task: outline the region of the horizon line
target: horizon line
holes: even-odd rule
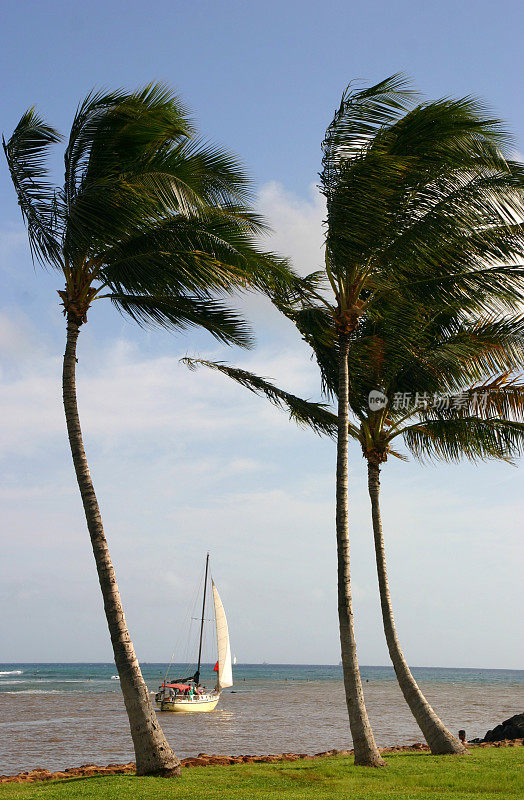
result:
[[[10,666],[49,665],[107,665],[116,667],[114,661],[9,661],[4,662],[0,662],[1,666]],[[472,666],[474,667],[444,666],[410,665],[410,669],[470,670],[524,672],[524,668],[500,667],[488,667]],[[279,662],[237,662],[236,666],[298,666],[321,667],[332,667],[343,668],[340,663]],[[393,670],[394,668],[392,664],[363,664],[358,666],[361,670],[365,668],[385,668]],[[139,661],[139,664],[146,665],[162,665],[170,663],[165,661]],[[173,662],[173,664],[186,665],[188,662]],[[203,662],[206,666],[210,666],[214,662]]]

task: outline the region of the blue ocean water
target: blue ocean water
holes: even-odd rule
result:
[[[119,691],[118,678],[114,663],[30,663],[0,664],[0,692],[19,693],[90,693]],[[342,681],[342,667],[337,665],[249,664],[237,664],[234,668],[235,684],[247,684],[243,688],[248,691],[252,684],[288,681]],[[411,670],[420,683],[498,685],[515,686],[524,685],[524,670],[466,669],[462,668],[416,667]],[[168,668],[167,663],[141,663],[143,676],[151,690],[156,689],[163,679]],[[396,681],[393,667],[382,666],[361,666],[362,680],[371,682]],[[169,671],[170,679],[190,675],[195,667],[187,665],[172,665]],[[211,685],[215,679],[212,664],[202,665],[202,681]]]

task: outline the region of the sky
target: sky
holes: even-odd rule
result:
[[[79,404],[87,452],[130,630],[140,660],[167,661],[200,577],[207,550],[228,616],[233,650],[239,662],[338,663],[333,443],[296,428],[284,414],[217,374],[189,371],[179,361],[186,354],[228,361],[272,378],[292,392],[319,399],[319,379],[307,349],[292,328],[261,298],[238,300],[256,330],[258,346],[250,352],[221,346],[203,333],[177,335],[137,329],[109,307],[93,308],[80,338],[78,372]],[[481,95],[514,135],[516,153],[524,150],[522,26],[524,10],[520,2],[376,2],[166,2],[21,2],[4,5],[0,53],[2,131],[8,136],[26,107],[34,105],[53,126],[67,133],[76,105],[92,87],[136,87],[157,79],[176,89],[191,109],[203,135],[237,153],[252,174],[259,209],[273,226],[267,244],[290,257],[303,274],[321,266],[324,208],[316,188],[322,138],[346,85],[356,79],[366,86],[402,70],[427,97]],[[0,661],[110,661],[112,656],[94,564],[68,449],[59,391],[65,328],[58,303],[59,275],[33,268],[14,192],[2,157],[0,171]],[[520,668],[523,654],[515,628],[521,581],[522,470],[505,464],[424,467],[412,462],[386,464],[382,475],[383,519],[397,629],[409,663],[416,666]],[[356,448],[350,454],[352,575],[360,663],[388,664],[381,624],[364,461]]]

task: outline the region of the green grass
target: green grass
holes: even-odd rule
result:
[[[41,783],[0,785],[0,800],[73,800],[84,798],[107,800],[190,800],[229,798],[233,800],[375,800],[502,800],[513,800],[524,795],[524,748],[490,748],[475,750],[467,757],[440,756],[436,758],[426,754],[398,754],[387,756],[387,768],[371,769],[353,766],[351,758],[341,757],[271,764],[244,764],[225,767],[201,767],[184,769],[180,779],[138,778],[129,775],[71,779]]]

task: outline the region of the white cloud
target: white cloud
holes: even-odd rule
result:
[[[275,251],[291,257],[297,270],[304,275],[322,268],[324,262],[323,249],[324,233],[322,223],[325,216],[325,201],[315,186],[311,184],[309,198],[302,198],[288,191],[278,182],[272,181],[262,186],[259,194],[258,207],[267,219],[274,232],[270,239],[271,246]]]
[[[200,368],[195,374],[180,364],[181,351],[172,355],[144,356],[137,347],[122,339],[105,346],[88,342],[84,347],[81,338],[78,351],[77,384],[81,420],[86,434],[91,440],[102,440],[106,448],[123,441],[141,440],[143,436],[157,435],[160,440],[182,432],[200,440],[211,435],[223,438],[273,426],[280,429],[287,427],[287,418],[222,375]],[[0,380],[0,451],[29,454],[58,436],[61,442],[64,435],[64,425],[60,383],[61,357],[44,349],[41,342],[35,339],[34,346],[40,348],[40,357],[36,361],[29,333],[3,313],[0,317],[0,339],[15,358]],[[241,358],[239,365],[276,379],[297,392],[312,392],[316,378],[313,366],[298,353],[288,350],[281,352],[268,348]],[[24,359],[19,353],[33,354]],[[13,362],[17,368],[13,373]]]

